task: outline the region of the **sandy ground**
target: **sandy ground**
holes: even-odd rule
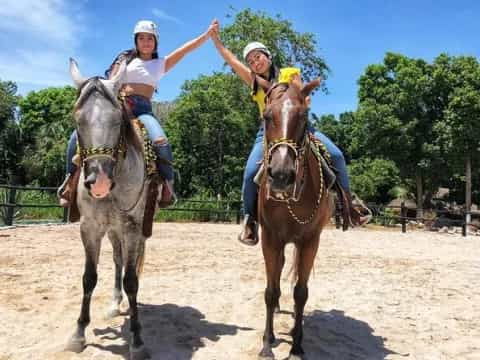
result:
[[[309,359],[412,359],[431,360],[454,359],[480,359],[480,237],[463,238],[457,235],[416,232],[354,230],[345,233],[328,228],[323,234],[313,277],[310,281],[310,296],[306,308],[304,346]],[[261,346],[265,312],[263,296],[265,274],[260,247],[245,247],[235,240],[239,225],[221,224],[170,224],[155,224],[153,237],[148,240],[146,262],[139,292],[140,314],[145,342],[154,359],[205,360],[256,359]],[[13,359],[124,359],[128,354],[128,316],[120,316],[110,320],[104,318],[111,297],[113,282],[113,266],[110,243],[104,240],[100,262],[99,279],[92,302],[92,321],[87,330],[87,347],[81,355],[63,351],[63,346],[74,330],[80,307],[83,254],[78,225],[26,227],[0,230],[0,360]],[[287,334],[293,323],[291,313],[293,302],[290,281],[285,275],[282,283],[281,314],[276,315],[275,330],[278,340],[274,350],[277,359],[286,359],[292,341]],[[287,270],[291,261],[292,247],[287,249]],[[126,299],[121,306],[127,310]]]

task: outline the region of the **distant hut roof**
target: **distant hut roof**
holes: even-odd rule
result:
[[[395,199],[394,199],[387,204],[388,207],[400,207],[402,202],[404,202],[406,207],[407,208],[412,209],[416,209],[417,206],[414,200],[410,199],[407,199],[397,198]]]

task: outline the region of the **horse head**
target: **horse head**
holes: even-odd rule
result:
[[[76,125],[78,141],[84,174],[84,184],[94,198],[103,198],[108,195],[114,184],[114,170],[119,156],[124,150],[125,121],[122,112],[122,107],[117,98],[119,90],[124,82],[125,76],[126,64],[122,63],[118,72],[112,79],[108,80],[97,77],[85,78],[81,75],[77,63],[70,58],[70,74],[78,90],[78,94],[73,113]]]
[[[272,84],[262,79],[257,77],[258,84],[266,91],[267,102],[263,117],[265,121],[265,129],[266,151],[264,160],[267,171],[267,180],[272,194],[281,194],[280,199],[284,199],[284,193],[291,197],[295,191],[294,186],[299,167],[304,151],[308,125],[308,110],[307,97],[320,83],[319,79],[314,80],[302,86],[299,81],[293,81],[289,84],[279,83]]]

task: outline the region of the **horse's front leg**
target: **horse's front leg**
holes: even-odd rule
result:
[[[77,327],[75,332],[67,344],[66,349],[69,351],[80,352],[84,350],[86,342],[85,334],[85,330],[90,322],[90,307],[91,297],[97,282],[97,269],[99,254],[100,252],[101,240],[106,231],[97,226],[91,222],[87,226],[86,222],[82,222],[80,228],[81,236],[85,251],[85,267],[82,281],[83,285],[83,295],[80,315],[77,321]]]
[[[318,247],[319,241],[318,236],[305,240],[297,251],[297,258],[295,262],[297,266],[298,278],[294,290],[294,300],[295,304],[294,309],[294,313],[295,319],[294,326],[291,332],[293,339],[293,343],[288,360],[301,360],[304,353],[302,345],[303,335],[303,320],[304,308],[308,298],[308,281],[314,262]]]
[[[263,347],[259,354],[259,359],[274,359],[274,355],[272,351],[272,345],[275,341],[273,326],[274,314],[274,309],[278,306],[280,294],[279,274],[283,265],[283,256],[284,246],[279,244],[275,243],[272,235],[262,229],[262,248],[265,262],[267,279],[267,287],[264,296],[266,307],[266,321],[263,339]]]
[[[113,259],[115,266],[114,285],[112,302],[110,308],[107,313],[107,318],[112,318],[120,314],[120,306],[122,299],[122,279],[123,261],[122,256],[121,241],[119,235],[113,231],[109,231],[108,236],[111,242],[113,250]]]
[[[127,220],[125,236],[123,240],[124,247],[122,250],[124,254],[125,273],[123,281],[124,288],[128,298],[129,304],[130,326],[131,335],[130,352],[130,360],[141,360],[149,358],[149,354],[147,349],[144,345],[141,335],[141,326],[138,315],[137,296],[139,285],[139,280],[137,272],[138,262],[142,261],[143,250],[145,238],[143,236],[141,226],[137,221],[131,220]]]

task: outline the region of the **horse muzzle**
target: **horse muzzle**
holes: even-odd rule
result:
[[[114,162],[108,158],[104,160],[93,160],[85,165],[85,175],[84,186],[88,189],[91,196],[96,199],[101,199],[106,197],[110,192],[113,188],[115,184],[113,180],[113,174]]]
[[[287,195],[291,194],[293,190],[295,181],[295,168],[291,167],[292,168],[282,168],[276,169],[270,166],[267,168],[268,180],[270,186],[270,190],[275,193],[283,193]]]

